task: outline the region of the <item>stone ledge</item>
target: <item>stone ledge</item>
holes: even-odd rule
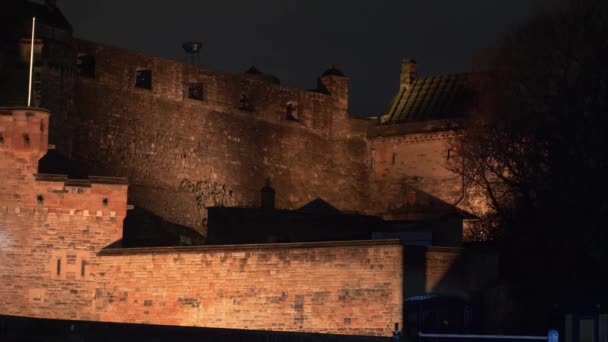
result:
[[[283,243],[251,244],[213,245],[191,246],[150,247],[138,248],[109,248],[103,249],[96,255],[101,256],[115,256],[139,254],[178,253],[194,253],[203,252],[222,251],[265,250],[290,249],[313,248],[348,247],[381,246],[402,246],[400,239],[387,239],[385,240],[365,240],[343,241],[311,242]]]
[[[93,184],[119,184],[128,185],[127,178],[123,177],[114,177],[94,176],[90,176],[84,179],[70,179],[67,175],[61,174],[38,174],[34,174],[34,176],[36,181],[63,182],[68,186],[89,187]]]

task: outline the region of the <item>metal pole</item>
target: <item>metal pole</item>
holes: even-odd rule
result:
[[[33,68],[34,50],[35,28],[36,17],[33,17],[32,22],[32,28],[31,43],[30,60],[29,77],[28,98],[28,107],[31,107],[32,87]]]
[[[510,335],[485,335],[463,334],[433,334],[419,333],[419,337],[450,338],[469,338],[492,339],[510,339],[533,340],[546,340],[549,338],[546,336],[532,336]]]

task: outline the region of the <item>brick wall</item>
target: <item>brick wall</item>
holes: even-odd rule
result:
[[[402,246],[397,242],[374,242],[327,244],[311,244],[253,245],[183,248],[164,248],[134,251],[108,250],[101,255],[102,265],[98,270],[98,285],[93,303],[98,319],[105,321],[199,326],[244,329],[315,332],[362,335],[390,335],[394,323],[401,322],[402,308]]]
[[[415,133],[404,135],[379,136],[372,139],[373,167],[373,184],[375,191],[374,203],[381,207],[398,206],[407,202],[407,186],[411,186],[436,197],[441,200],[451,204],[457,203],[462,193],[462,186],[460,178],[447,169],[448,156],[447,145],[451,132],[441,132]]]
[[[33,317],[249,329],[371,335],[390,335],[394,323],[402,320],[403,251],[399,241],[380,241],[278,245],[206,246],[192,248],[122,249],[112,248],[122,236],[122,224],[126,214],[127,184],[119,179],[94,177],[84,180],[73,180],[61,175],[36,175],[37,161],[47,151],[48,113],[40,110],[13,109],[0,111],[0,129],[3,139],[0,148],[0,263],[0,314]]]
[[[126,213],[126,184],[116,184],[116,179],[96,178],[80,181],[71,181],[62,176],[36,175],[38,159],[47,152],[48,126],[48,112],[36,109],[0,110],[0,130],[4,140],[0,147],[0,249],[0,310],[3,314],[45,317],[55,317],[59,313],[68,319],[90,319],[92,311],[90,303],[90,288],[95,282],[95,269],[98,264],[96,253],[102,248],[120,239],[122,234],[122,223]]]
[[[430,293],[466,299],[470,299],[475,295],[493,285],[498,277],[498,259],[495,251],[487,249],[471,248],[437,247],[405,246],[405,253],[406,257],[404,268],[404,294],[405,298]]]
[[[328,84],[334,93],[330,94],[293,89],[253,75],[226,75],[170,60],[79,41],[78,51],[96,56],[96,78],[81,77],[78,81],[75,99],[79,113],[78,128],[73,139],[74,157],[84,163],[92,173],[113,176],[127,176],[132,186],[130,197],[134,204],[150,210],[173,222],[204,230],[205,207],[218,205],[235,206],[259,206],[259,190],[269,176],[277,194],[276,199],[278,208],[296,208],[320,196],[342,210],[367,210],[368,164],[368,147],[364,136],[366,127],[360,120],[348,119],[348,78],[328,75],[320,80]],[[152,69],[152,90],[134,88],[136,69]],[[203,101],[187,98],[186,85],[193,82],[202,82],[204,87]],[[239,110],[241,95],[246,95],[253,106],[253,111]],[[286,119],[287,104],[293,105],[296,121]],[[186,214],[181,207],[195,208]],[[167,203],[167,197],[178,202]]]

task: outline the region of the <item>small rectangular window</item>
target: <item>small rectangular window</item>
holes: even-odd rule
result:
[[[87,261],[83,260],[81,262],[81,277],[84,277],[85,276],[85,272],[86,262]]]
[[[136,73],[136,78],[135,87],[149,90],[152,89],[152,71],[148,69],[143,69],[141,70],[137,70]]]
[[[77,64],[79,75],[86,77],[94,78],[95,76],[95,60],[94,56],[83,54],[82,54],[78,56]]]
[[[56,267],[56,274],[59,275],[61,274],[61,258],[57,258]]]
[[[198,82],[196,83],[189,83],[187,88],[188,94],[188,98],[197,100],[201,101],[203,100],[204,90],[203,83]]]

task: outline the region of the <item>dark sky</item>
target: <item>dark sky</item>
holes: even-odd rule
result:
[[[557,0],[306,0],[227,0],[215,1],[193,0],[152,1],[136,0],[59,0],[58,4],[73,25],[76,36],[155,55],[183,60],[185,56],[180,43],[189,40],[201,40],[204,44],[202,65],[211,69],[234,73],[241,72],[254,65],[264,72],[271,73],[280,78],[283,84],[305,89],[314,87],[318,76],[333,63],[351,78],[351,113],[358,115],[374,115],[384,110],[397,88],[402,57],[411,57],[418,61],[420,76],[471,70],[472,58],[493,46],[500,35],[521,24],[538,9],[555,7]]]

